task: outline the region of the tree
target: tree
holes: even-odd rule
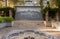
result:
[[[15,5],[21,0],[9,0],[7,1],[10,2],[11,5],[13,3]]]
[[[3,0],[0,0],[0,8],[2,5],[1,1]]]
[[[60,8],[60,0],[53,0],[55,1],[57,6]]]
[[[43,0],[40,0],[41,9],[43,6]]]
[[[25,0],[13,0],[15,6],[17,3],[21,3],[20,4],[25,2],[23,1]]]

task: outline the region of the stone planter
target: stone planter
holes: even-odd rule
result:
[[[0,23],[0,30],[2,28],[11,26],[11,22],[2,22],[4,23]]]

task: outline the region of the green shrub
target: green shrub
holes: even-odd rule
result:
[[[13,18],[11,17],[4,17],[0,16],[0,22],[9,22],[13,21]]]
[[[0,22],[5,22],[4,17],[1,17],[0,15]]]
[[[11,17],[5,17],[5,21],[8,22],[14,21],[13,20],[13,18]]]

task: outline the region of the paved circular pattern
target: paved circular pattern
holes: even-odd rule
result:
[[[9,33],[7,33],[9,34],[5,36],[5,39],[47,39],[52,37],[45,34],[46,33],[36,31],[30,30],[25,30],[23,31],[13,31]]]

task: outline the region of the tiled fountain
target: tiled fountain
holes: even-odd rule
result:
[[[40,31],[40,27],[44,26],[43,18],[41,12],[40,11],[41,9],[39,3],[38,6],[35,2],[34,4],[33,1],[26,1],[26,3],[22,5],[16,6],[15,5],[16,8],[15,19],[16,20],[12,22],[12,26],[16,27],[17,28],[18,26],[19,29],[12,30],[11,32],[7,33],[8,34],[4,36],[6,37],[1,39],[55,39],[54,36],[53,36],[48,32],[41,30]]]

